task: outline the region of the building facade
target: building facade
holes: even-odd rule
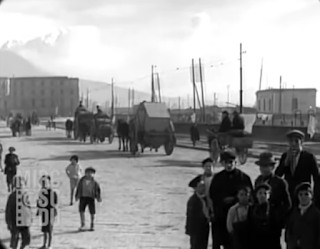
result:
[[[304,89],[271,89],[261,90],[256,92],[256,98],[257,110],[259,113],[272,114],[294,114],[299,113],[304,114],[308,114],[311,110],[314,111],[316,110],[316,98],[317,90],[313,88],[308,89],[306,88]]]
[[[28,115],[35,111],[40,117],[48,117],[52,115],[65,116],[72,116],[79,102],[79,79],[75,78],[61,77],[26,77],[24,78],[11,78],[7,81],[9,92],[9,94],[5,96],[1,96],[0,107],[3,116],[7,116],[10,112],[15,113],[20,112],[21,114]]]

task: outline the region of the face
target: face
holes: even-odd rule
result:
[[[71,162],[73,165],[77,164],[77,161],[74,159],[72,159]]]
[[[302,147],[302,141],[301,139],[296,137],[293,137],[288,139],[289,149],[292,151],[297,152],[295,151],[300,151]]]
[[[50,186],[50,180],[48,179],[42,179],[41,182],[43,188],[49,188]]]
[[[310,203],[312,200],[312,195],[309,191],[303,190],[304,191],[300,191],[298,194],[299,203],[303,206],[305,206],[309,204],[310,204]]]
[[[268,198],[269,200],[270,195],[270,191],[267,190],[262,188],[263,189],[259,189],[259,190],[256,194],[257,199],[259,203],[263,203],[267,202]]]
[[[236,163],[235,159],[230,159],[226,161],[222,161],[221,163],[225,169],[227,171],[231,171],[235,168],[236,164]]]
[[[243,204],[247,204],[249,202],[250,196],[250,192],[244,190],[240,190],[237,195],[237,196],[239,203]]]
[[[198,184],[196,188],[196,192],[200,195],[204,195],[205,193],[205,184],[202,182],[198,183]]]
[[[224,113],[222,113],[222,119],[224,119],[227,115]]]
[[[94,175],[95,174],[91,171],[88,171],[84,174],[89,177],[93,177]]]
[[[204,169],[204,173],[207,174],[212,174],[213,172],[213,164],[209,162],[205,163],[203,167]]]
[[[260,166],[260,171],[262,176],[267,176],[272,174],[273,172],[274,166],[272,165],[268,165],[270,166]]]

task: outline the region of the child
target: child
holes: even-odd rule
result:
[[[307,183],[302,183],[297,186],[295,192],[298,198],[299,202],[299,206],[294,209],[290,216],[287,224],[285,240],[289,249],[316,249],[320,248],[320,212],[314,205],[312,201],[313,193],[312,188],[310,184],[306,182]]]
[[[101,191],[100,187],[98,183],[94,178],[94,175],[96,171],[94,168],[90,167],[85,170],[85,176],[82,177],[79,182],[78,187],[76,191],[76,201],[80,200],[79,205],[79,210],[81,222],[81,227],[78,229],[81,231],[85,230],[85,210],[87,205],[89,206],[89,210],[91,217],[91,222],[90,231],[94,231],[94,227],[95,207],[95,200],[96,198],[98,202],[101,202]]]
[[[79,160],[78,156],[74,155],[70,158],[70,162],[71,162],[67,168],[66,169],[66,173],[70,180],[70,191],[71,189],[70,198],[70,205],[73,205],[73,201],[74,195],[75,190],[78,185],[80,179],[82,175],[82,168],[78,162],[79,162]]]
[[[31,240],[30,232],[30,228],[32,221],[32,215],[30,203],[29,196],[24,189],[25,180],[20,176],[15,176],[13,179],[13,192],[9,196],[6,207],[6,213],[5,217],[8,229],[10,231],[11,235],[10,247],[14,249],[18,249],[19,237],[21,235],[21,242],[20,249],[26,248],[30,244]]]
[[[195,190],[193,194],[188,201],[187,206],[186,232],[186,234],[190,236],[190,241],[191,249],[207,249],[208,245],[208,241],[210,225],[210,218],[209,211],[207,203],[207,200],[205,196],[205,185],[203,180],[201,176],[198,176],[192,180],[189,185]]]
[[[13,189],[13,184],[12,186],[14,176],[17,174],[17,166],[20,164],[18,156],[13,152],[15,152],[15,148],[13,147],[9,147],[9,152],[5,157],[5,162],[4,160],[5,167],[4,174],[6,174],[8,190],[9,194]]]
[[[227,228],[229,233],[232,234],[233,240],[233,249],[248,249],[248,231],[247,220],[251,191],[250,187],[244,186],[238,189],[237,197],[238,203],[231,207],[228,212],[227,221]]]
[[[57,210],[56,208],[58,201],[57,193],[53,190],[51,188],[51,177],[47,175],[43,175],[40,179],[41,188],[38,201],[37,202],[37,206],[38,210],[37,215],[41,215],[42,223],[42,228],[41,230],[44,235],[43,245],[42,247],[43,249],[47,248],[51,248],[52,238],[53,226],[55,218],[57,215]],[[47,243],[48,240],[48,247],[46,247]]]
[[[248,229],[250,233],[250,248],[255,249],[257,248],[262,249],[281,249],[280,238],[281,234],[279,234],[280,229],[279,228],[279,223],[276,217],[275,211],[270,204],[269,200],[271,189],[270,185],[265,183],[258,185],[255,189],[255,195],[257,203],[250,207],[249,206],[248,219]]]

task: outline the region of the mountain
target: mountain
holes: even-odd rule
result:
[[[49,75],[48,73],[41,69],[40,69],[27,60],[25,59],[21,56],[12,51],[0,50],[0,76],[3,77],[13,77],[11,76],[20,77],[42,76],[46,76]]]

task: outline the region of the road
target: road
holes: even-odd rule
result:
[[[200,162],[207,156],[207,152],[193,149],[176,148],[172,156],[166,156],[162,148],[158,153],[150,152],[134,157],[127,153],[117,151],[118,144],[116,140],[110,145],[106,143],[93,145],[67,139],[63,130],[47,131],[42,127],[35,127],[31,137],[11,138],[8,128],[0,128],[0,135],[5,153],[10,146],[14,146],[21,161],[20,174],[28,175],[28,190],[33,204],[35,204],[39,189],[38,180],[43,173],[52,173],[54,186],[58,192],[60,200],[58,220],[55,229],[53,248],[108,248],[117,249],[146,248],[150,249],[157,248],[189,248],[188,238],[184,233],[186,202],[192,191],[187,187],[189,180],[201,172]],[[77,205],[69,206],[69,183],[64,171],[69,162],[69,157],[74,154],[80,155],[80,164],[84,167],[92,166],[97,169],[96,179],[101,184],[103,202],[97,206],[96,231],[78,233],[79,221]],[[1,237],[8,246],[9,236],[4,220],[4,209],[7,197],[4,175],[0,175],[1,186],[0,191],[0,231]],[[32,235],[32,249],[41,246],[42,239],[40,231],[40,225],[36,217],[31,229]],[[249,158],[248,163],[240,167],[254,179],[258,173],[258,168],[252,163],[255,159]]]

